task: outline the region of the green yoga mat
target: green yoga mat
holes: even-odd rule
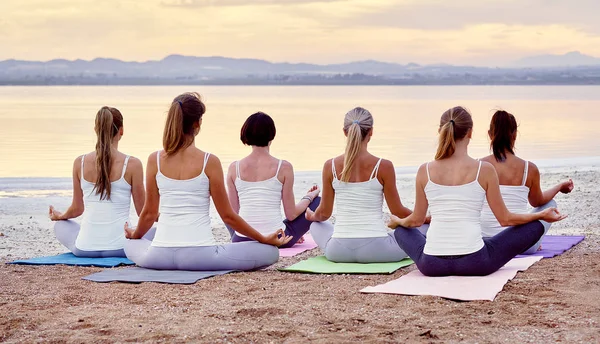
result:
[[[390,274],[403,267],[409,266],[414,263],[411,259],[407,258],[399,262],[379,263],[338,263],[332,262],[326,259],[325,256],[316,256],[302,261],[288,267],[279,269],[280,271],[293,272],[315,273],[322,274]]]

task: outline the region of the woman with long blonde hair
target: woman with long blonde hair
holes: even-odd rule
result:
[[[124,134],[122,113],[115,108],[105,106],[98,111],[95,121],[95,131],[97,135],[96,150],[79,157],[75,161],[73,167],[73,198],[71,206],[63,214],[50,205],[49,216],[52,221],[57,221],[54,228],[57,239],[74,254],[81,257],[124,257],[125,237],[122,230],[124,224],[129,221],[131,198],[139,215],[144,205],[143,167],[139,159],[122,153],[118,149],[119,142]],[[82,215],[81,225],[71,220]]]
[[[170,104],[163,136],[163,150],[151,154],[148,159],[146,181],[146,201],[137,228],[125,227],[125,235],[129,239],[125,245],[126,256],[141,267],[168,270],[251,270],[273,264],[280,258],[277,246],[283,245],[292,240],[279,228],[267,234],[262,234],[246,222],[232,209],[227,196],[221,162],[217,157],[196,147],[195,138],[199,133],[206,108],[198,93],[185,93],[176,97]],[[212,232],[209,210],[211,197],[218,212],[225,224],[255,241],[220,245],[216,241]],[[154,240],[150,241],[143,238],[160,212]]]
[[[412,212],[401,204],[396,185],[396,174],[392,162],[372,155],[368,150],[368,144],[373,134],[373,118],[370,112],[363,108],[358,107],[345,114],[343,131],[347,139],[345,153],[326,162],[323,171],[323,186],[321,203],[314,212],[307,208],[306,215],[307,220],[318,222],[311,225],[311,233],[317,243],[325,252],[327,259],[336,262],[348,262],[367,263],[400,261],[408,255],[399,247],[392,233],[387,230],[383,218],[383,201],[385,200],[391,213],[399,217],[406,217]],[[335,225],[325,222],[332,214],[334,203],[337,211]]]
[[[462,107],[455,107],[443,112],[439,125],[439,142],[435,160],[420,166],[416,179],[416,198],[414,212],[406,218],[392,217],[389,223],[390,228],[396,228],[395,236],[399,245],[415,262],[422,274],[429,276],[443,276],[454,275],[483,276],[495,272],[517,255],[525,251],[538,241],[544,232],[543,221],[550,222],[559,221],[566,217],[558,212],[557,208],[548,208],[540,212],[525,214],[512,213],[507,208],[501,196],[497,174],[492,164],[471,158],[468,154],[468,146],[472,136],[473,122],[470,113]],[[484,200],[487,201],[494,215],[502,226],[510,226],[495,236],[488,238],[482,238],[482,228],[480,219]],[[426,237],[416,228],[423,224],[429,208],[431,215],[431,221]]]

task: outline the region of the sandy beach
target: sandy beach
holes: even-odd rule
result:
[[[318,248],[292,258],[281,258],[277,264],[263,271],[248,273],[237,273],[201,281],[193,285],[129,284],[97,284],[80,278],[101,269],[58,266],[37,267],[1,265],[0,272],[0,342],[186,342],[428,342],[598,342],[600,338],[600,235],[600,186],[600,170],[594,166],[584,169],[577,167],[563,168],[559,171],[543,171],[542,184],[544,188],[566,178],[573,178],[576,187],[572,194],[556,196],[560,211],[570,214],[568,218],[552,226],[550,234],[586,234],[586,240],[563,256],[539,262],[507,284],[494,302],[457,302],[439,298],[359,294],[360,289],[395,279],[413,270],[414,266],[402,269],[391,275],[364,276],[288,274],[275,269],[321,253]],[[63,208],[70,203],[69,191],[54,191],[42,194],[0,198],[0,261],[66,252],[53,236],[51,222],[45,217],[48,203]],[[414,176],[399,174],[398,188],[404,203],[411,208],[414,198]],[[314,183],[319,183],[319,173],[303,173],[297,180],[295,188],[298,197]],[[214,232],[219,240],[225,241],[228,234],[216,216],[213,220]]]

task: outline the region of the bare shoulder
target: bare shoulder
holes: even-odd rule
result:
[[[141,160],[133,156],[130,156],[129,161],[129,163],[132,167],[137,168],[141,167],[143,166]]]
[[[209,155],[207,161],[207,167],[210,166],[219,165],[219,166],[221,165],[221,161],[220,160],[216,155],[206,152],[203,154],[207,154]]]
[[[480,174],[483,176],[490,176],[496,174],[496,171],[494,166],[489,162],[485,161],[481,161],[481,167]]]
[[[148,164],[152,164],[156,165],[158,156],[161,152],[162,151],[156,151],[152,153],[148,156]]]
[[[280,170],[285,173],[290,172],[294,173],[293,172],[293,166],[291,163],[286,160],[282,160],[281,164],[281,168]]]

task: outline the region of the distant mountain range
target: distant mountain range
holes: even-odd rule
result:
[[[553,55],[551,54],[526,57],[513,63],[513,66],[518,67],[531,67],[536,68],[559,67],[595,66],[600,66],[600,58],[592,57],[594,56],[585,55],[577,51],[573,51],[562,55]]]
[[[573,83],[578,84],[600,83],[600,59],[574,52],[563,55],[547,55],[530,57],[515,62],[512,68],[496,68],[446,65],[400,64],[370,60],[339,64],[275,63],[257,59],[242,59],[222,57],[202,57],[171,55],[157,61],[131,62],[114,59],[98,58],[90,61],[58,59],[44,62],[36,61],[10,60],[0,61],[0,84],[5,85],[133,84],[137,85],[154,84],[355,84],[551,84]]]

